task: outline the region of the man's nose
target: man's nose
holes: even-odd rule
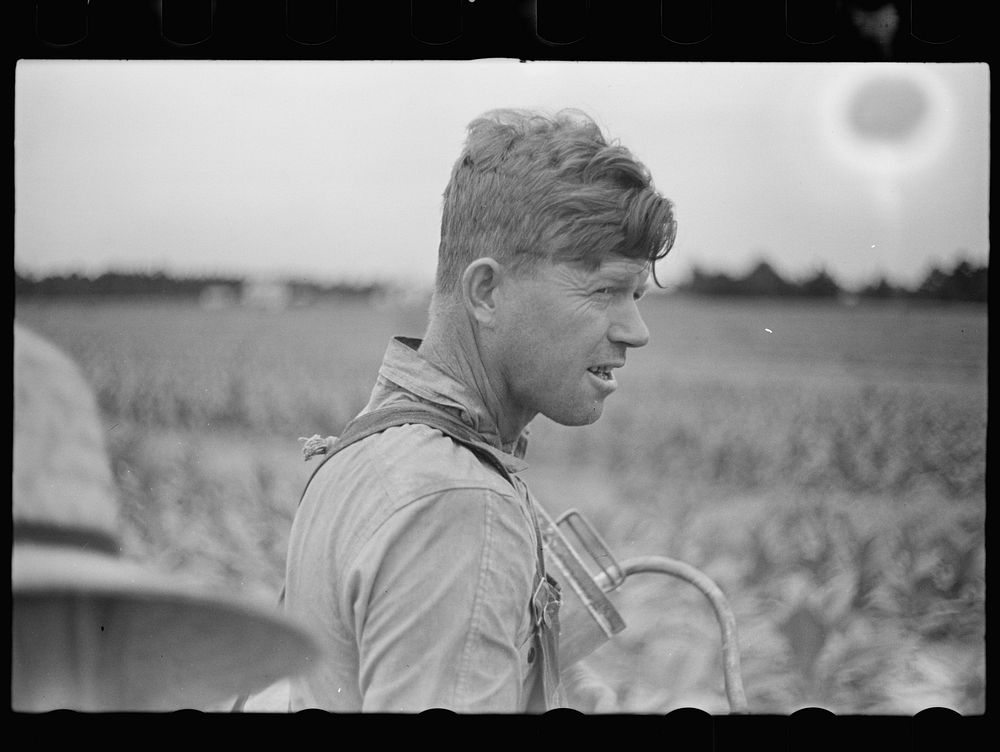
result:
[[[643,347],[649,342],[649,331],[640,313],[635,301],[630,301],[622,309],[609,329],[609,338],[614,342],[623,344],[629,347]]]

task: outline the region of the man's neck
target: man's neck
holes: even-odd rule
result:
[[[429,362],[466,387],[472,396],[479,399],[481,405],[492,418],[505,445],[513,444],[530,420],[512,418],[507,413],[503,380],[485,356],[474,323],[461,307],[439,308],[432,312],[428,327],[418,352]]]

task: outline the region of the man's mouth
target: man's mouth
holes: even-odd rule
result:
[[[586,369],[591,373],[604,380],[609,381],[613,379],[612,368],[603,366],[597,366]]]

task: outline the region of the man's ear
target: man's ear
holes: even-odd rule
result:
[[[481,324],[490,325],[494,320],[496,313],[496,294],[503,272],[501,265],[495,259],[488,257],[477,259],[468,265],[463,273],[461,281],[461,292],[464,305],[471,315]]]

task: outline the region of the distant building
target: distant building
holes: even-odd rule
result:
[[[203,289],[199,297],[199,305],[206,310],[218,310],[232,307],[238,303],[239,299],[237,288],[232,285],[218,284],[210,284]]]
[[[410,309],[416,307],[425,307],[429,305],[432,295],[433,289],[429,286],[386,283],[379,286],[373,294],[371,299],[375,307],[381,309]]]
[[[269,310],[282,310],[288,307],[292,300],[292,292],[289,284],[279,280],[263,278],[245,280],[242,287],[241,302],[244,306]]]

